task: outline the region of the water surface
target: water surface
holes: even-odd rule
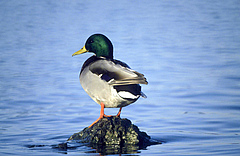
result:
[[[72,53],[82,48],[87,38],[94,33],[103,33],[111,39],[114,45],[114,57],[127,63],[134,69],[145,74],[150,84],[141,86],[148,99],[140,99],[135,103],[122,109],[122,117],[129,119],[143,131],[147,132],[153,139],[164,142],[163,144],[150,146],[145,150],[130,151],[134,155],[238,155],[240,151],[240,66],[240,21],[239,17],[240,9],[240,4],[239,0],[217,1],[136,1],[68,1],[62,0],[58,1],[2,0],[0,4],[0,47],[1,51],[0,64],[0,148],[0,155],[57,155],[65,153],[72,155],[98,155],[95,149],[81,144],[69,144],[72,148],[66,151],[62,151],[54,148],[57,144],[65,142],[70,136],[86,127],[99,117],[100,106],[93,102],[82,89],[77,76],[83,63],[92,54],[85,54],[81,56],[71,57]],[[115,114],[118,109],[106,109],[106,114]]]

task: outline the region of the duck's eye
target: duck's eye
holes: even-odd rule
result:
[[[93,43],[95,41],[91,40],[90,39],[90,43]]]

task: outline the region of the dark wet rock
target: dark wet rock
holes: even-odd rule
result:
[[[138,127],[132,124],[130,120],[126,119],[122,119],[118,117],[112,117],[108,118],[104,118],[100,120],[90,128],[87,127],[78,133],[73,134],[68,140],[68,141],[73,140],[77,140],[82,143],[88,143],[93,147],[97,149],[107,149],[102,147],[115,147],[110,149],[113,149],[118,151],[113,151],[110,153],[122,153],[121,149],[122,150],[128,151],[129,150],[136,150],[144,148],[150,145],[157,144],[159,144],[159,142],[153,141],[145,132],[141,132]],[[105,153],[104,150],[103,153]]]
[[[68,146],[67,148],[67,143],[62,143],[58,144],[57,148],[61,150],[67,150]]]

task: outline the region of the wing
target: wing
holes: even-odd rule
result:
[[[148,84],[147,80],[146,79],[143,74],[140,73],[131,69],[130,68],[127,64],[117,60],[99,59],[90,65],[90,68],[89,66],[90,71],[98,75],[103,79],[107,81],[109,84],[110,85],[116,86],[117,85],[121,85],[140,84]]]

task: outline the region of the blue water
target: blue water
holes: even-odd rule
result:
[[[54,148],[57,144],[65,142],[74,133],[78,132],[89,125],[99,117],[100,106],[90,99],[81,87],[78,78],[79,71],[83,63],[91,54],[71,57],[72,53],[82,48],[87,38],[94,33],[103,33],[111,39],[114,45],[114,57],[127,63],[134,69],[145,74],[150,84],[141,86],[148,99],[140,99],[135,103],[123,109],[121,117],[129,119],[143,131],[147,132],[153,139],[163,142],[163,144],[150,146],[143,150],[131,151],[131,155],[239,155],[240,151],[240,20],[240,0],[217,1],[213,0],[199,1],[148,1],[106,1],[91,1],[43,0],[39,1],[23,0],[1,0],[0,5],[0,47],[1,51],[0,66],[0,155],[59,155],[63,154],[78,155],[99,155],[96,150],[84,145],[69,143],[73,148],[63,151]],[[115,114],[118,109],[106,109],[106,114]]]

